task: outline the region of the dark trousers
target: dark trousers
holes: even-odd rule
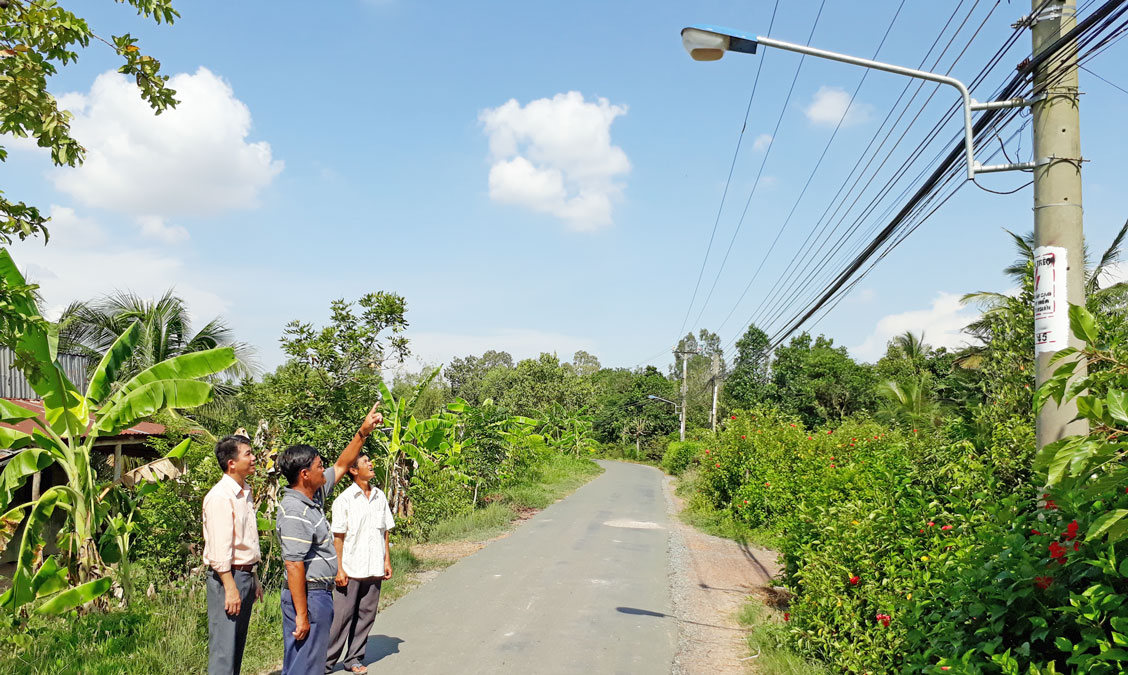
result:
[[[303,640],[296,640],[293,635],[296,625],[296,614],[290,589],[286,588],[282,592],[281,600],[282,618],[282,630],[284,642],[284,657],[282,671],[282,675],[319,675],[323,672],[333,617],[333,601],[330,590],[307,590],[307,609],[310,626],[309,635]]]
[[[382,580],[378,578],[350,579],[345,587],[335,586],[333,593],[334,614],[326,663],[327,672],[337,663],[342,663],[346,669],[362,664],[368,636],[378,610]]]
[[[209,628],[209,675],[237,675],[240,671],[249,623],[256,592],[255,578],[253,572],[233,570],[232,575],[241,599],[240,612],[236,615],[229,615],[225,610],[225,589],[219,575],[213,571],[208,574],[206,580],[208,624]]]

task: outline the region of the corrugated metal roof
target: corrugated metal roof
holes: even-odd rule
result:
[[[6,348],[0,348],[0,398],[38,399],[38,397],[20,370],[14,367],[15,355],[12,351]],[[71,354],[59,354],[57,360],[67,377],[78,388],[84,392],[88,382],[91,363],[89,357]]]
[[[146,436],[163,434],[165,430],[164,425],[148,422],[141,422],[119,432],[118,436]],[[35,412],[41,422],[45,422],[44,406],[41,400],[3,397],[8,401]],[[29,419],[14,425],[0,423],[0,426],[17,430],[30,434],[36,427],[35,423]],[[93,421],[93,414],[90,419]]]

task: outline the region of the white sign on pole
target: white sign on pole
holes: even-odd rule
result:
[[[1037,353],[1056,352],[1068,346],[1069,327],[1067,291],[1067,251],[1064,247],[1045,246],[1036,248],[1034,252],[1034,297],[1035,347]]]

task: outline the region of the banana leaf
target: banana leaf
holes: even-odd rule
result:
[[[38,417],[36,412],[5,399],[0,399],[0,423],[9,424],[16,424],[25,420]]]
[[[38,565],[44,542],[41,535],[43,529],[57,506],[69,508],[74,491],[64,486],[55,486],[46,491],[37,501],[31,504],[30,514],[27,519],[16,562],[16,568],[12,580],[12,586],[0,599],[0,607],[15,609],[35,599],[32,583],[34,576],[32,570]]]
[[[47,450],[32,448],[23,451],[11,458],[0,475],[0,512],[6,511],[11,502],[14,492],[24,485],[28,476],[43,470],[53,463],[54,459]]]
[[[114,402],[100,410],[98,416],[97,428],[100,432],[114,434],[164,409],[177,408],[193,408],[207,403],[211,398],[212,386],[205,382],[187,379],[164,379],[148,383],[136,388],[120,399],[110,398]]]
[[[140,322],[134,322],[118,338],[106,353],[92,375],[85,398],[93,404],[101,403],[111,393],[112,385],[119,371],[132,355],[141,335]]]
[[[139,373],[125,384],[108,399],[107,403],[115,406],[135,392],[149,385],[164,381],[195,380],[218,373],[234,365],[237,361],[233,347],[224,347],[180,355],[161,362]]]
[[[103,577],[56,594],[34,611],[39,614],[50,615],[58,615],[85,604],[106,593],[111,587],[112,583],[110,577]]]
[[[68,584],[66,567],[59,567],[53,556],[49,556],[44,562],[33,578],[31,584],[33,592],[36,598],[44,597],[58,592],[66,588]]]

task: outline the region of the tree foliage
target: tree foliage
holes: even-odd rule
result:
[[[127,33],[105,38],[94,32],[87,21],[54,0],[7,0],[0,4],[0,133],[34,140],[38,146],[49,149],[53,163],[58,166],[76,166],[84,162],[85,150],[70,132],[71,113],[59,109],[57,100],[48,90],[51,79],[58,74],[59,68],[75,62],[92,41],[102,43],[121,58],[118,72],[134,77],[141,96],[157,114],[176,104],[175,92],[167,87],[167,76],[161,74],[159,61],[139,49],[136,39]],[[21,239],[40,234],[47,238],[47,218],[34,206],[10,200],[0,192],[0,240],[9,244],[15,236]],[[116,0],[133,6],[139,14],[160,23],[171,23],[179,17],[170,0]],[[6,160],[7,152],[0,146],[0,161]]]

